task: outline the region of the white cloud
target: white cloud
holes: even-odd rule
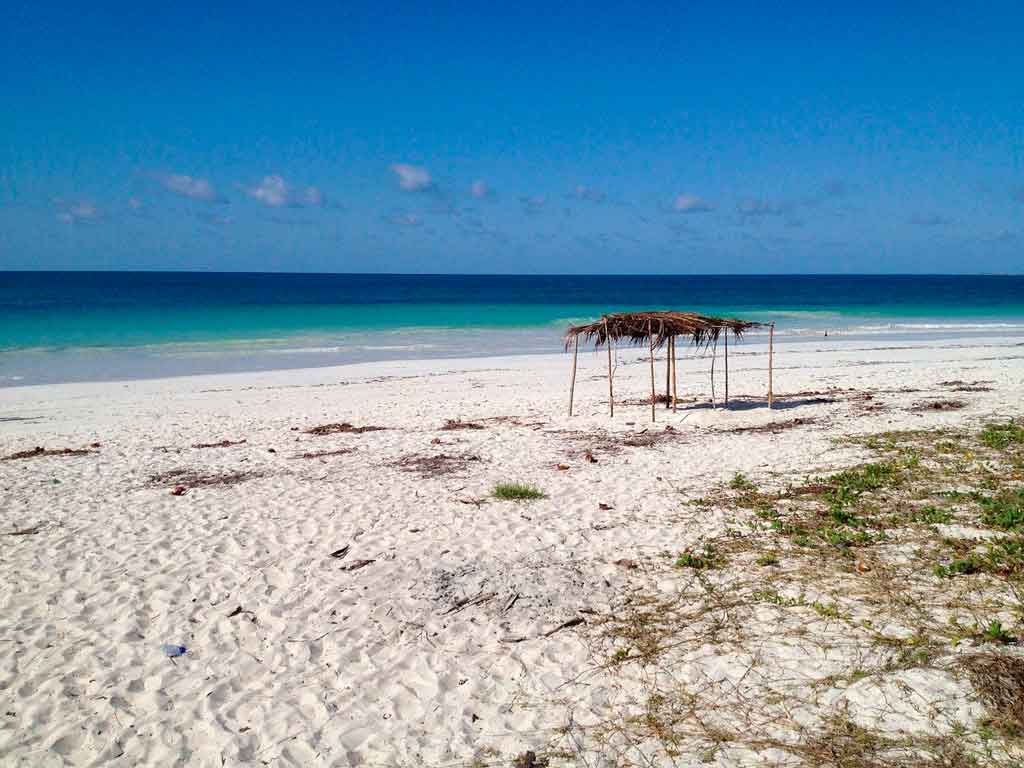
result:
[[[317,207],[322,205],[324,201],[323,193],[316,187],[310,186],[300,190],[295,188],[279,175],[267,175],[258,184],[252,187],[242,187],[246,194],[252,198],[270,207]]]
[[[193,199],[205,201],[215,201],[219,199],[218,195],[214,187],[207,179],[183,174],[166,174],[159,178],[165,189],[175,194]]]
[[[103,216],[100,211],[92,201],[85,200],[73,202],[57,199],[54,202],[60,210],[57,214],[57,219],[68,224],[72,224],[97,221]]]
[[[70,213],[78,219],[86,219],[93,220],[100,217],[100,212],[92,202],[84,201],[72,206]]]
[[[673,199],[671,206],[672,210],[679,213],[694,213],[709,212],[713,210],[713,206],[707,201],[695,195],[689,194],[680,194]]]
[[[487,184],[487,183],[482,180],[477,180],[472,183],[470,190],[472,197],[479,199],[483,199],[489,197],[491,194],[491,190]]]
[[[430,174],[425,168],[408,164],[400,163],[390,165],[390,169],[397,175],[400,188],[406,191],[414,192],[427,190],[432,188],[434,184]]]
[[[321,190],[316,187],[310,186],[301,192],[300,198],[306,206],[315,207],[323,206],[324,201],[324,196]]]
[[[290,196],[290,188],[280,175],[265,176],[258,185],[246,189],[247,195],[271,207],[280,207],[287,204]]]

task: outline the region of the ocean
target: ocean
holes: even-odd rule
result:
[[[0,272],[0,386],[319,366],[375,360],[559,352],[565,326],[613,311],[636,309],[680,309],[774,323],[782,343],[833,335],[904,338],[925,336],[1024,335],[1024,276],[531,276],[124,272]]]

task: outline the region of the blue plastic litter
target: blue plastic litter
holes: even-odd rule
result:
[[[187,648],[183,646],[168,644],[165,644],[160,647],[166,656],[173,659],[183,655],[187,652]]]

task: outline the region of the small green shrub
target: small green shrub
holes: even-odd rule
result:
[[[989,543],[985,551],[981,554],[972,553],[963,558],[955,559],[947,565],[937,565],[934,570],[935,575],[941,578],[952,578],[956,576],[984,573],[1007,578],[1016,577],[1024,573],[1024,537],[1005,537]]]
[[[756,562],[758,566],[766,567],[777,566],[779,563],[779,559],[775,553],[767,553],[757,558]]]
[[[1016,642],[1016,638],[1005,630],[999,620],[993,620],[982,634],[982,638],[987,641],[1004,644],[1011,644]]]
[[[946,509],[940,509],[932,505],[929,505],[915,511],[911,516],[911,521],[916,522],[930,524],[946,524],[952,521],[952,515],[950,511]]]
[[[866,530],[851,530],[847,528],[841,528],[824,526],[816,530],[817,536],[824,542],[839,549],[849,549],[855,547],[870,546],[887,539],[884,531],[871,532]]]
[[[982,496],[977,499],[983,508],[982,519],[985,524],[1006,530],[1024,528],[1024,488],[1017,488],[1012,490],[1006,490],[993,497]]]
[[[502,500],[521,501],[533,500],[545,498],[546,494],[542,491],[534,487],[528,485],[516,483],[503,483],[495,486],[493,493],[494,497]]]
[[[611,661],[613,664],[617,664],[621,663],[625,661],[629,658],[629,648],[619,648],[612,654]]]
[[[741,472],[737,472],[729,483],[729,487],[734,490],[747,491],[754,489],[757,486]]]
[[[812,542],[810,536],[805,533],[797,533],[793,535],[792,541],[795,545],[802,547],[808,547],[812,546]]]
[[[837,524],[854,527],[861,527],[864,523],[851,509],[864,493],[898,485],[904,480],[901,466],[895,462],[884,462],[868,464],[838,473],[824,480],[829,487],[823,494],[824,499],[829,505],[829,514]],[[907,462],[904,467],[914,466],[913,462]]]
[[[828,480],[833,487],[827,494],[831,500],[853,501],[863,493],[889,486],[898,485],[901,479],[900,467],[894,462],[882,462],[869,464],[832,475]]]
[[[987,425],[980,434],[981,441],[988,447],[1002,450],[1013,444],[1024,444],[1024,426],[1013,421],[1003,424],[992,423]]]
[[[689,550],[685,551],[679,555],[675,563],[676,567],[681,568],[688,568],[696,570],[714,569],[722,566],[725,562],[725,558],[712,547],[706,547],[703,553],[697,553]]]
[[[1024,537],[1016,538],[1003,538],[992,543],[988,548],[985,555],[985,561],[986,569],[996,574],[1007,576],[1024,574]]]
[[[937,565],[934,570],[934,574],[938,577],[943,578],[952,578],[956,576],[974,574],[980,572],[983,568],[983,563],[976,555],[972,554],[967,557],[954,560],[947,565]]]
[[[834,603],[824,604],[817,601],[811,604],[814,611],[824,618],[841,618],[843,615],[837,604]]]
[[[781,607],[793,607],[804,606],[807,604],[802,595],[797,598],[792,598],[784,597],[774,589],[758,590],[752,594],[752,598],[756,601],[769,603]]]

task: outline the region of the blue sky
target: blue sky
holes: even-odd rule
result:
[[[1024,245],[1024,5],[992,2],[982,10],[922,3],[780,4],[667,3],[626,11],[623,4],[519,3],[505,10],[461,4],[259,4],[217,9],[183,2],[166,7],[7,2],[0,18],[0,268],[558,273],[1022,272]]]

